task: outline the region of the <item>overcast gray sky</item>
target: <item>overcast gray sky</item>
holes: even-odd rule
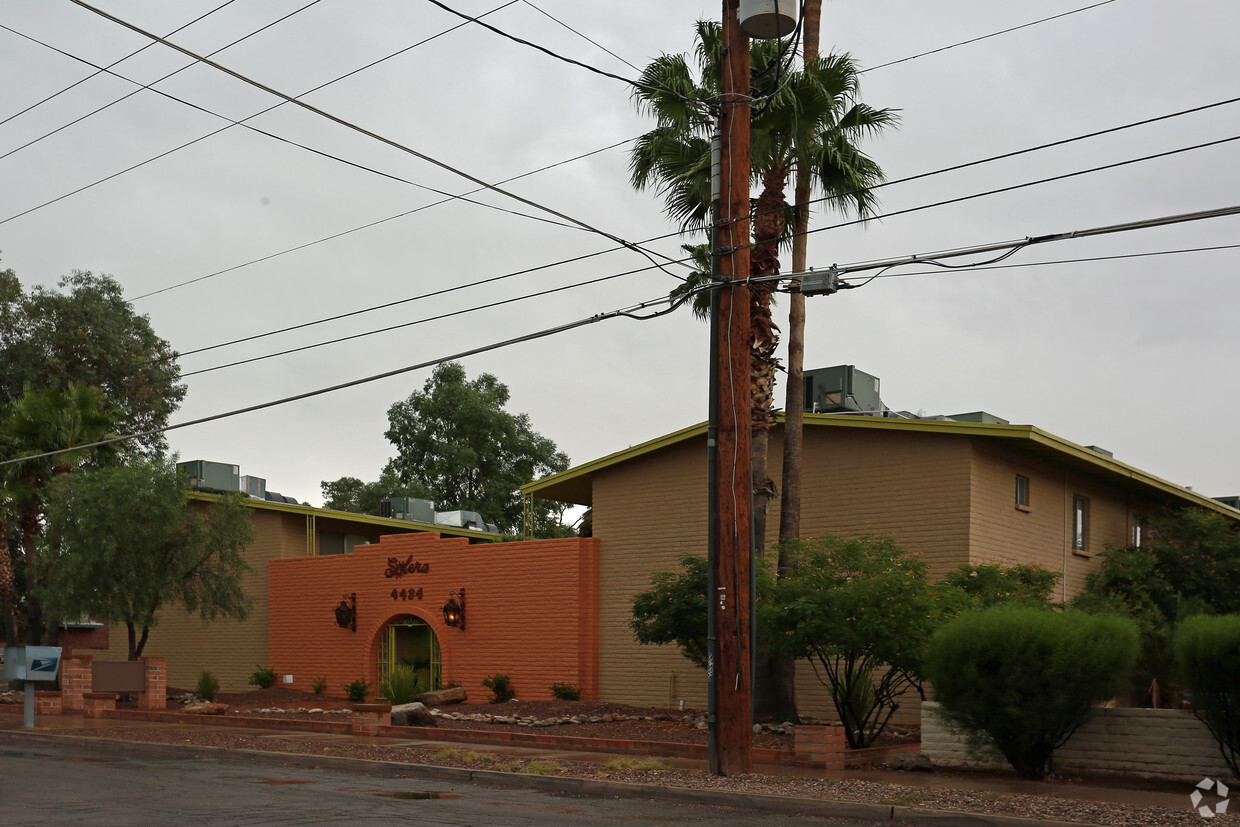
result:
[[[249,122],[266,132],[383,173],[379,175],[236,126],[46,207],[41,205],[271,106],[279,100],[205,65],[195,65],[156,86],[217,115],[144,91],[0,160],[0,267],[13,267],[27,288],[79,268],[112,274],[179,352],[591,254],[590,258],[257,341],[182,357],[185,372],[421,319],[423,324],[190,377],[188,399],[173,421],[193,419],[438,358],[664,295],[675,281],[602,236],[456,200],[285,254],[281,252],[421,208],[443,198],[414,184],[456,194],[475,186],[416,157],[286,104]],[[1233,426],[1240,391],[1225,367],[1236,359],[1237,249],[924,275],[926,266],[899,267],[861,289],[808,301],[806,368],[848,363],[881,377],[883,400],[892,408],[948,414],[981,409],[1113,452],[1118,459],[1213,496],[1240,493],[1240,449]],[[1240,6],[1227,0],[1123,0],[888,66],[881,65],[1090,5],[1090,0],[999,3],[982,0],[826,0],[823,13],[822,50],[847,51],[865,68],[861,95],[870,105],[901,109],[901,129],[865,146],[893,180],[1237,97]],[[571,66],[470,24],[307,96],[314,106],[491,183],[629,140],[651,126],[634,111],[627,84]],[[492,372],[511,388],[512,404],[579,464],[706,418],[706,325],[680,313],[654,321],[616,320],[463,360],[468,373]],[[911,255],[1240,204],[1240,141],[813,234],[809,261],[816,267]],[[170,445],[184,458],[234,463],[282,493],[320,505],[319,482],[349,475],[372,480],[393,451],[384,438],[387,406],[423,386],[429,368],[300,402],[169,433]],[[212,58],[237,72],[295,96],[457,25],[459,20],[425,0],[322,0]],[[588,64],[629,78],[659,53],[688,51],[695,19],[720,17],[720,2],[517,0],[485,18],[495,26]],[[891,212],[1240,135],[1240,103],[883,189],[881,212]],[[656,195],[630,190],[626,144],[512,183],[509,190],[630,242],[662,237],[672,230]],[[0,25],[104,66],[150,41],[66,0],[4,0]],[[1239,244],[1240,216],[1039,246],[1006,260],[1011,265]],[[63,54],[0,29],[0,121],[95,71]],[[124,80],[102,75],[0,126],[1,156],[137,88]],[[237,0],[170,38],[192,52],[210,53],[306,5],[308,0]],[[97,0],[105,12],[165,35],[224,1]],[[130,80],[148,84],[191,61],[158,44],[115,67]],[[471,16],[502,6],[505,0],[449,0]],[[532,215],[537,211],[492,193],[475,200]],[[535,298],[436,320],[429,318],[528,294]],[[666,236],[648,246],[676,257],[682,239]],[[560,292],[547,291],[632,270],[639,272]]]

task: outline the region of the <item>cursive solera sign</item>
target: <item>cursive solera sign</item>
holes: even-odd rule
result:
[[[401,578],[407,574],[424,573],[429,573],[429,564],[414,561],[412,553],[408,558],[402,561],[394,557],[388,557],[388,567],[384,575],[387,578]]]

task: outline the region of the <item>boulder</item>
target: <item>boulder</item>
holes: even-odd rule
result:
[[[885,763],[889,768],[908,771],[932,771],[933,763],[929,757],[921,753],[900,753],[890,756]]]
[[[467,691],[462,687],[453,687],[430,692],[423,693],[417,696],[416,700],[429,707],[440,707],[452,704],[461,703],[467,700]]]
[[[184,713],[210,715],[221,715],[227,712],[229,708],[227,704],[206,702],[186,705],[183,709]]]
[[[430,727],[438,726],[430,710],[422,703],[416,702],[393,706],[391,712],[391,723],[395,726],[407,726]]]

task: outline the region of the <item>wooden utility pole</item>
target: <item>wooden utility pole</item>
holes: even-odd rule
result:
[[[750,420],[750,328],[749,291],[743,282],[750,276],[749,127],[749,43],[738,22],[739,0],[724,0],[722,25],[723,53],[721,64],[721,173],[718,239],[718,278],[727,283],[718,290],[715,349],[717,410],[711,412],[717,428],[713,501],[712,593],[715,648],[712,666],[712,704],[714,711],[711,765],[715,773],[732,777],[752,770],[751,627],[751,490],[749,430]]]

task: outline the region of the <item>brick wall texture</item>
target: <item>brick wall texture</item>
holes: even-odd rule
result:
[[[411,615],[428,623],[440,645],[442,681],[463,685],[473,702],[490,697],[481,680],[494,673],[508,674],[518,698],[528,700],[550,699],[552,683],[570,683],[581,689],[583,699],[599,698],[597,640],[598,542],[589,538],[472,545],[464,538],[441,539],[436,533],[384,536],[381,543],[358,547],[353,554],[294,559],[276,559],[269,562],[267,613],[268,664],[280,675],[293,675],[292,687],[310,692],[314,678],[325,678],[329,694],[342,695],[342,685],[359,678],[377,684],[379,644],[388,624]],[[446,626],[442,609],[450,594],[466,588],[466,629]],[[334,611],[344,596],[356,593],[357,631],[337,626]],[[420,570],[397,577],[387,577],[391,560],[405,562],[412,559]],[[400,594],[420,589],[423,597],[411,599]]]
[[[1091,472],[1085,463],[1056,463],[1042,453],[1001,445],[988,437],[863,427],[810,427],[805,428],[801,520],[803,537],[825,533],[889,535],[927,562],[935,579],[964,563],[1037,563],[1063,575],[1064,596],[1078,593],[1106,543],[1127,544],[1134,516],[1153,507],[1135,484],[1128,488]],[[634,641],[629,623],[633,595],[648,588],[652,571],[677,568],[679,554],[707,552],[705,436],[698,436],[599,470],[593,473],[594,536],[601,539],[599,619],[600,695],[606,699],[641,705],[674,706],[683,698],[688,706],[705,708],[706,675],[671,647],[641,646]],[[798,705],[803,716],[834,718],[828,695],[807,663],[797,669]],[[1078,494],[1090,498],[1088,541],[1084,555],[1071,551],[1072,497]],[[781,491],[782,426],[771,433],[769,471]],[[767,521],[766,548],[774,549],[778,536],[778,499],[772,501]],[[1030,504],[1026,509],[1015,506],[1016,475],[1030,479]],[[916,724],[919,714],[915,693],[892,721]]]
[[[1221,757],[1217,743],[1191,711],[1154,709],[1097,708],[1087,722],[1055,754],[1056,769],[1102,775],[1111,774],[1196,783],[1205,777],[1230,779],[1230,771]],[[937,766],[975,768],[1007,767],[1007,763],[997,751],[980,755],[970,753],[961,736],[952,732],[935,713],[938,705],[927,701],[922,723],[921,749]]]

